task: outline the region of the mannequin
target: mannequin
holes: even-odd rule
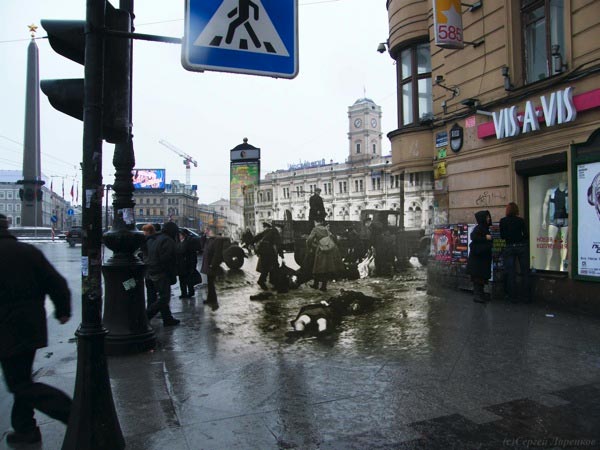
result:
[[[560,264],[560,271],[566,270],[567,264],[568,249],[566,244],[568,237],[568,209],[569,211],[567,177],[566,173],[562,175],[558,185],[547,190],[544,200],[542,210],[542,229],[547,229],[550,247],[547,250],[545,270],[551,270],[551,262],[554,252],[554,243],[560,230],[560,241],[562,241],[560,252],[561,259]]]

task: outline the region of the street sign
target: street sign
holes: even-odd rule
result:
[[[58,219],[59,218],[55,215],[52,215],[50,219],[51,222],[53,223],[57,223]]]
[[[185,29],[182,48],[182,65],[186,70],[195,71],[207,70],[287,78],[294,78],[298,73],[298,0],[186,0]]]
[[[74,210],[72,209],[68,209],[67,211],[67,215],[69,216],[73,216],[74,214]]]

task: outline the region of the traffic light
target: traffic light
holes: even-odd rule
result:
[[[102,138],[111,143],[125,143],[129,138],[130,130],[131,60],[131,39],[127,37],[113,36],[106,34],[104,41],[104,64],[103,71]],[[42,27],[46,30],[51,47],[59,54],[80,64],[85,65],[85,21],[67,20],[41,20]],[[42,80],[40,84],[41,89],[55,109],[79,120],[83,120],[84,86],[84,79],[55,79],[53,80]],[[105,18],[106,29],[123,32],[131,32],[132,22],[130,14],[107,3]]]

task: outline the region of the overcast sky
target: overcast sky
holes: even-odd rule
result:
[[[383,108],[383,154],[390,153],[390,142],[384,135],[396,128],[395,67],[389,55],[376,53],[377,44],[387,39],[388,30],[385,0],[299,0],[299,75],[293,80],[215,72],[194,73],[184,70],[180,64],[181,50],[180,45],[134,41],[134,90],[133,119],[136,168],[166,168],[167,181],[177,179],[185,183],[185,168],[181,158],[158,142],[162,138],[198,160],[198,168],[191,168],[191,183],[197,185],[200,202],[209,203],[229,196],[229,150],[247,138],[250,144],[261,148],[261,175],[301,161],[330,160],[343,162],[348,154],[348,129],[347,108],[365,95]],[[85,1],[81,0],[0,0],[0,59],[0,169],[19,170],[22,166],[27,46],[29,42],[28,23],[40,24],[40,19],[85,19]],[[67,193],[74,179],[81,183],[82,123],[53,109],[42,93],[40,99],[42,172],[49,177],[64,177]],[[136,0],[136,32],[182,38],[184,30],[184,0]],[[37,39],[41,79],[83,77],[83,67],[56,54],[45,39]],[[112,158],[114,146],[105,142],[103,161],[104,183],[113,182]],[[45,32],[40,26],[37,37],[46,36]],[[60,179],[54,178],[55,191]]]

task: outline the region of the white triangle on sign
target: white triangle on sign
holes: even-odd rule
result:
[[[288,57],[289,53],[279,35],[260,0],[223,0],[221,5],[192,45],[197,46],[242,51]]]

